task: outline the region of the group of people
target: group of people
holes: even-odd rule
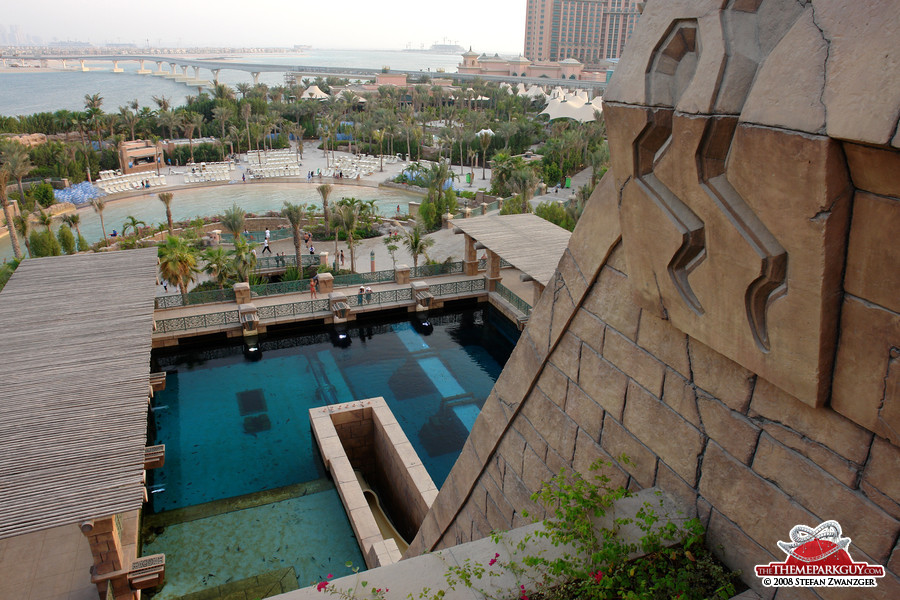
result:
[[[371,303],[373,291],[371,287],[367,286],[360,286],[358,293],[358,304],[361,305],[363,304],[363,298],[365,294],[365,303]]]

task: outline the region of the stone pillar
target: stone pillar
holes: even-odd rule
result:
[[[193,67],[194,71],[194,78],[195,80],[199,80],[200,78],[200,67],[195,67],[197,66]]]
[[[452,226],[452,222],[453,216],[450,212],[446,214],[442,215],[442,228],[446,229]]]
[[[214,84],[218,84],[219,83],[218,78],[220,70],[221,69],[212,69],[213,76],[213,80]]]
[[[169,63],[171,68],[170,71],[171,76],[175,77],[177,75],[176,71],[177,67],[177,63],[173,62]]]
[[[410,267],[404,264],[400,264],[395,266],[395,281],[397,284],[401,284],[405,285],[410,283]]]
[[[465,233],[464,260],[464,273],[468,276],[475,276],[478,272],[478,266],[477,251],[475,247],[475,240],[470,236]]]
[[[235,300],[237,304],[246,304],[251,302],[251,296],[249,283],[245,282],[234,283],[233,289],[235,293]]]
[[[156,73],[158,74],[162,74],[163,73],[162,66],[162,61],[156,61],[157,67]]]
[[[113,60],[113,68],[112,72],[117,73],[122,73],[124,69],[119,68],[118,64],[118,60]]]
[[[81,59],[83,60],[80,60],[81,71],[85,72],[89,71],[89,68],[85,66],[85,60]]]
[[[188,77],[187,75],[188,65],[182,65],[181,67],[183,76],[186,78]]]
[[[318,275],[318,293],[329,294],[334,291],[334,279],[332,273],[322,273]]]
[[[483,202],[481,204],[481,215],[485,215],[487,211],[487,208],[488,204]]]
[[[66,59],[62,59],[62,66],[63,70],[66,70],[67,68],[67,61]],[[3,62],[3,67],[6,67],[6,63],[5,59],[1,62]]]
[[[260,72],[251,72],[251,73],[253,80],[254,85],[258,85],[259,83],[259,78]]]
[[[94,575],[104,575],[116,571],[121,571],[125,569],[123,552],[119,528],[115,515],[103,518],[84,522],[80,525],[82,533],[87,537],[91,550],[94,562]]]
[[[487,279],[487,288],[490,293],[496,290],[496,283],[501,280],[500,273],[500,266],[501,258],[500,256],[489,249],[487,251],[487,271],[486,275]]]
[[[326,251],[324,251],[319,253],[319,261],[320,265],[324,265],[324,266],[328,267],[328,261],[329,253]]]
[[[468,219],[469,218],[471,217],[472,213],[472,209],[468,207],[467,206],[464,210],[464,218]]]

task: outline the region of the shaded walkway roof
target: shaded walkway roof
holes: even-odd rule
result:
[[[142,477],[146,439],[151,340],[155,288],[156,248],[25,260],[0,294],[0,476],[0,539],[140,508],[143,500]]]
[[[571,232],[533,214],[520,214],[516,215],[499,215],[453,220],[454,227],[477,241],[544,286],[548,284],[555,272],[560,259],[568,244]]]

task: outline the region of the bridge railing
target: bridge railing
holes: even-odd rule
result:
[[[226,325],[239,324],[239,314],[237,310],[229,311],[158,320],[155,322],[156,326],[155,333],[166,333],[196,329],[201,329],[211,327],[220,327]]]
[[[496,292],[505,300],[520,312],[526,316],[530,316],[532,309],[531,305],[524,301],[508,288],[504,286],[498,281],[496,284]]]

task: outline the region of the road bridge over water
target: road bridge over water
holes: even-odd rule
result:
[[[233,61],[221,58],[204,59],[173,56],[120,54],[122,55],[32,55],[0,56],[0,60],[5,68],[10,62],[24,66],[30,63],[37,63],[48,68],[51,62],[61,65],[63,69],[69,69],[71,63],[78,63],[78,70],[89,71],[88,62],[111,62],[112,72],[123,73],[120,62],[139,62],[138,74],[166,77],[190,85],[209,87],[218,83],[220,72],[224,70],[242,71],[251,75],[254,83],[258,83],[260,74],[266,72],[277,72],[294,74],[300,76],[330,76],[353,79],[373,79],[384,71],[378,69],[355,67],[333,67]],[[495,76],[430,71],[390,69],[391,73],[405,74],[410,79],[426,77],[452,78],[467,82],[477,79],[515,84],[522,82],[529,85],[555,86],[600,91],[605,89],[605,82],[535,77]],[[209,70],[212,75],[211,81],[201,77],[201,70]],[[145,68],[148,64],[157,66],[155,70]],[[193,69],[193,76],[188,75],[188,69]]]

